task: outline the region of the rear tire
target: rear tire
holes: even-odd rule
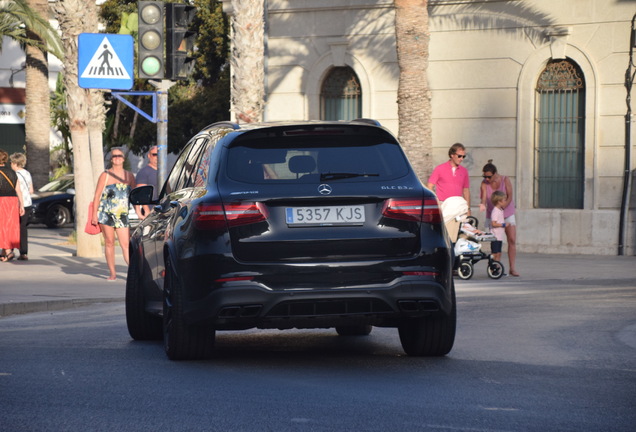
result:
[[[488,264],[487,273],[490,278],[495,279],[499,279],[504,275],[505,271],[505,269],[503,265],[500,261],[495,260],[491,260]]]
[[[45,216],[45,225],[49,228],[60,228],[62,227],[71,221],[71,214],[69,210],[64,206],[59,204],[55,204],[48,209]]]
[[[335,327],[337,334],[343,336],[366,336],[370,334],[372,330],[372,325],[352,325],[350,326],[337,326]]]
[[[184,295],[182,287],[168,260],[166,260],[166,271],[164,283],[163,325],[164,341],[164,348],[169,360],[199,360],[208,358],[212,355],[215,338],[215,329],[208,323],[201,323],[194,325],[188,325],[184,318]]]
[[[451,289],[452,305],[450,314],[447,315],[442,313],[419,318],[406,319],[398,328],[399,335],[402,346],[405,352],[411,356],[444,356],[450,352],[454,344],[457,314],[456,309],[456,302],[454,284],[452,284]]]
[[[130,264],[128,270],[126,285],[126,320],[129,333],[132,338],[139,341],[146,340],[161,340],[163,336],[162,327],[162,321],[161,317],[148,313],[145,309],[145,297],[144,288],[140,283],[142,277],[139,271],[139,259],[137,254],[133,251],[131,246],[130,257]]]
[[[468,280],[469,279],[473,276],[474,270],[474,269],[473,265],[469,262],[464,261],[466,262],[460,262],[460,264],[457,270],[457,275],[460,279],[464,280]]]

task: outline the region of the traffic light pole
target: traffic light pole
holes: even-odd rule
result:
[[[167,173],[167,160],[168,138],[168,91],[175,83],[168,80],[163,80],[159,81],[149,80],[148,82],[157,89],[157,137],[158,159],[158,184],[163,185],[166,179]]]

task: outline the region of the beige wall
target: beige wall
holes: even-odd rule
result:
[[[635,10],[633,2],[610,0],[532,0],[484,3],[429,0],[431,38],[429,77],[432,92],[434,163],[440,163],[447,159],[447,148],[456,141],[467,145],[469,156],[465,163],[470,172],[473,212],[483,220],[477,209],[481,167],[492,158],[500,172],[512,178],[518,210],[519,251],[561,253],[616,254],[618,245],[618,227],[624,160],[625,71],[628,63],[630,27]],[[331,67],[347,65],[353,68],[361,81],[363,100],[363,116],[377,119],[397,135],[397,64],[395,48],[393,0],[267,0],[267,102],[265,116],[266,120],[315,119],[319,117],[319,96],[322,80]],[[583,210],[550,210],[533,208],[534,89],[538,77],[548,60],[566,56],[576,61],[586,76],[585,202]],[[636,188],[632,188],[631,207],[625,254],[636,255],[636,235],[635,224]],[[636,164],[636,151],[632,151],[632,170]]]

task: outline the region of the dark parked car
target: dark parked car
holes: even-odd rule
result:
[[[59,228],[73,221],[74,217],[74,199],[75,195],[73,174],[67,174],[45,185],[32,195],[32,209],[29,218],[28,224],[43,223],[50,228]]]
[[[129,333],[135,340],[163,339],[167,356],[173,360],[207,358],[213,351],[216,330],[240,330],[252,328],[334,328],[340,336],[369,335],[372,326],[397,328],[404,351],[414,356],[441,356],[453,349],[456,323],[456,306],[452,272],[452,254],[435,194],[422,186],[396,139],[385,129],[369,119],[346,122],[312,122],[253,124],[216,123],[199,132],[185,147],[164,184],[158,200],[152,201],[152,186],[142,186],[131,191],[132,203],[154,205],[154,210],[132,233],[126,293],[126,314]]]
[[[28,224],[44,223],[48,228],[60,228],[69,223],[74,222],[75,215],[74,198],[75,200],[74,178],[74,174],[67,174],[45,185],[32,195],[32,208],[29,218]],[[131,204],[129,211],[129,221],[131,226],[135,226],[139,218]]]

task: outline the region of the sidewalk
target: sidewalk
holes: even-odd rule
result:
[[[73,228],[49,229],[38,225],[29,228],[29,261],[14,260],[4,263],[0,261],[0,318],[10,315],[70,308],[98,302],[123,302],[125,297],[125,283],[127,267],[121,254],[121,249],[116,248],[116,267],[118,278],[116,282],[107,282],[108,271],[104,256],[93,258],[80,258],[75,256],[75,246],[67,241]]]
[[[29,261],[14,260],[6,263],[0,262],[0,318],[10,315],[64,309],[102,302],[124,302],[127,267],[117,246],[116,253],[118,280],[114,282],[106,282],[108,272],[104,257],[80,258],[74,256],[75,247],[67,241],[72,228],[65,228],[57,230],[36,226],[29,229]],[[636,257],[630,256],[519,254],[517,261],[521,277],[507,277],[493,282],[486,274],[486,262],[476,263],[474,277],[468,281],[457,280],[457,286],[475,281],[501,284],[501,289],[513,289],[521,286],[556,280],[583,285],[594,285],[617,284],[636,287]],[[503,263],[507,268],[507,258],[504,253]]]

